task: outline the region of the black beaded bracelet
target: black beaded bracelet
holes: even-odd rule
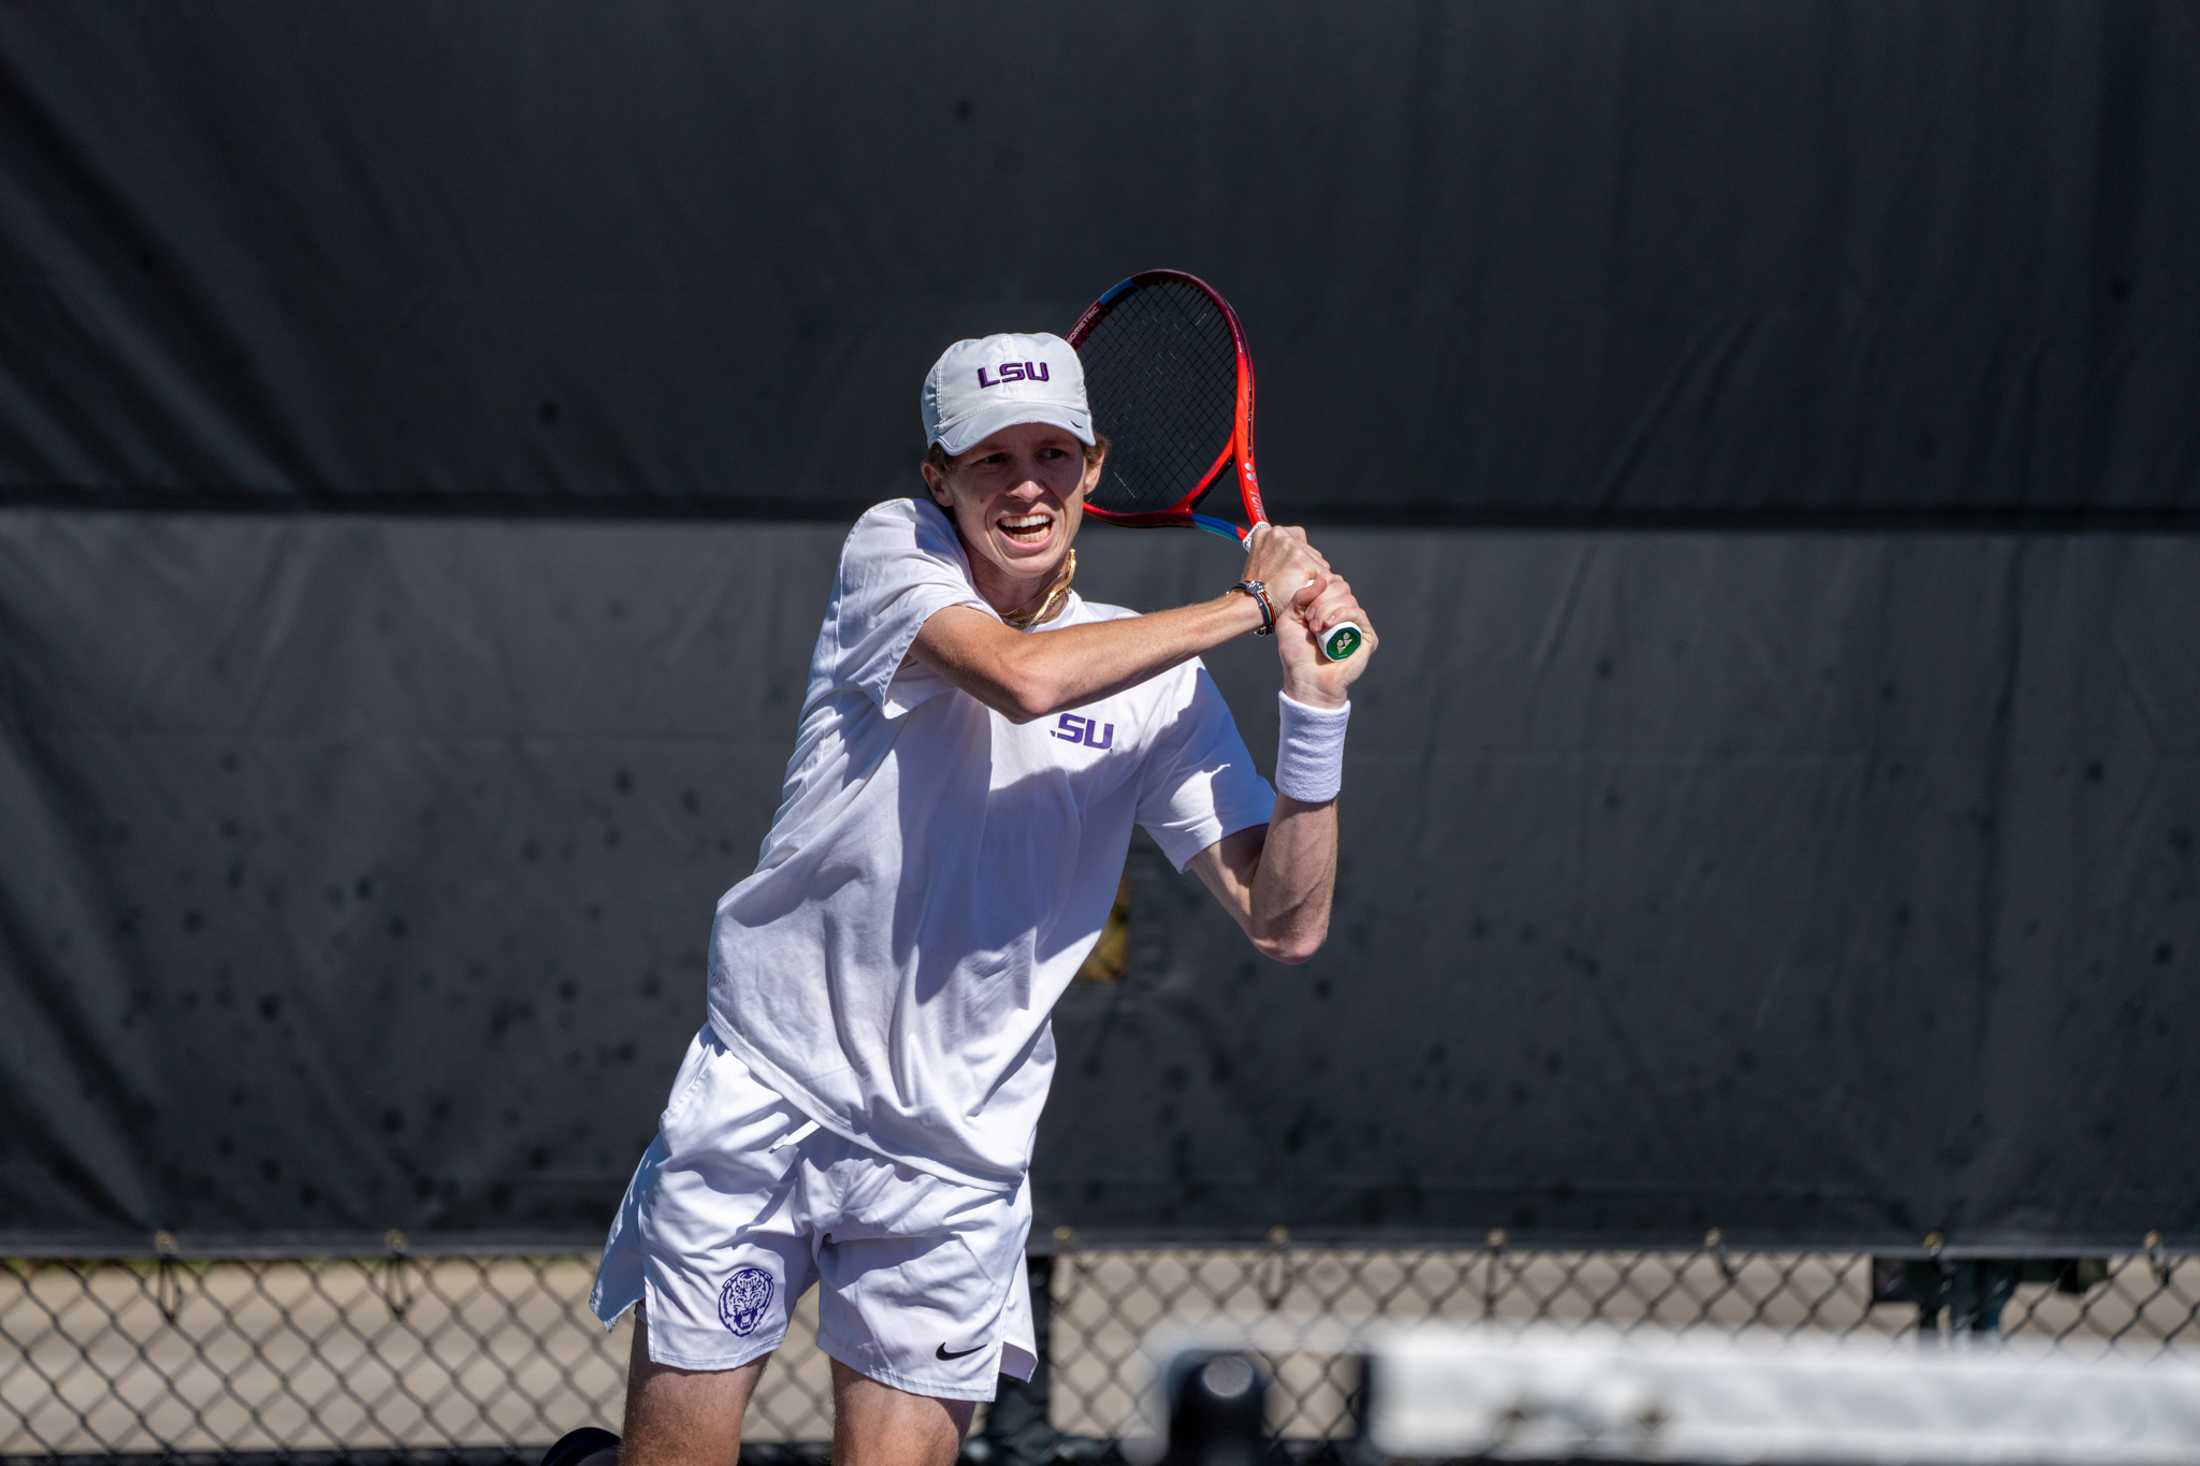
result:
[[[1243,592],[1253,599],[1261,613],[1263,623],[1255,634],[1263,636],[1272,635],[1275,623],[1275,614],[1264,583],[1258,580],[1242,580],[1230,586],[1229,590]]]

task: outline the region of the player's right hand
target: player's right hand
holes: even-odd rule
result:
[[[1380,645],[1374,624],[1344,576],[1332,573],[1318,590],[1310,589],[1301,603],[1280,614],[1275,640],[1282,668],[1283,691],[1297,701],[1317,706],[1336,706],[1345,701],[1350,688],[1364,673]],[[1362,639],[1357,649],[1340,661],[1332,661],[1320,651],[1322,636],[1331,628],[1348,621],[1360,627]]]
[[[1331,570],[1326,558],[1309,543],[1304,529],[1294,526],[1256,525],[1247,542],[1248,554],[1242,578],[1263,582],[1279,619],[1309,585],[1325,585]]]

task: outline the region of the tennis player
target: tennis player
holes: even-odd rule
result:
[[[1052,335],[1003,335],[955,343],[922,387],[926,497],[885,502],[862,515],[846,540],[815,650],[782,800],[753,873],[720,898],[712,938],[707,1011],[608,1237],[591,1305],[607,1326],[637,1307],[621,1461],[732,1460],[747,1402],[802,1293],[821,1284],[819,1339],[833,1366],[836,1462],[945,1466],[1001,1373],[1028,1379],[1036,1359],[1023,1250],[1031,1222],[1028,1163],[1056,1058],[1048,1015],[1104,927],[1134,823],[1205,884],[1263,954],[1305,961],[1325,940],[1338,858],[1337,793],[1350,687],[1377,648],[1366,611],[1299,529],[1258,530],[1238,581],[1199,603],[1146,615],[1082,600],[1072,585],[1082,503],[1104,466],[1076,352]],[[1282,729],[1274,788],[1260,775],[1198,654],[1271,627],[1280,667]],[[1370,631],[1360,654],[1336,664],[1320,656],[1314,634],[1345,619]],[[578,1461],[615,1444],[601,1429],[568,1437],[547,1460]]]

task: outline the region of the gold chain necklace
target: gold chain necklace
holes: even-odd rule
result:
[[[1072,549],[1066,553],[1062,568],[1035,609],[1003,615],[1002,619],[1009,626],[1020,629],[1044,622],[1054,615],[1069,590],[1076,568],[1076,552]]]

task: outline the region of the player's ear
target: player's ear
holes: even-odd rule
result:
[[[1106,436],[1097,436],[1092,444],[1084,446],[1083,455],[1084,464],[1083,487],[1088,492],[1097,485],[1110,445]]]
[[[951,509],[951,503],[944,486],[945,474],[930,461],[924,461],[920,466],[928,491],[934,502],[944,509]]]

